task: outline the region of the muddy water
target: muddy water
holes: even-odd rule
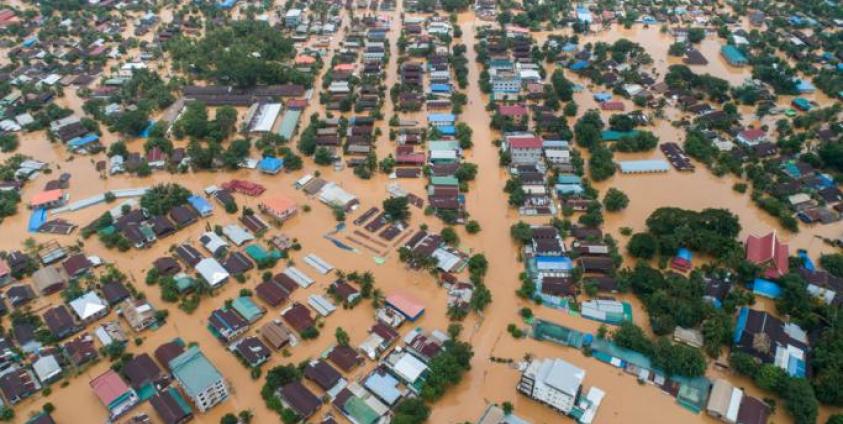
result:
[[[519,217],[509,209],[502,188],[508,176],[497,166],[497,151],[490,141],[497,137],[489,128],[489,117],[484,108],[486,101],[476,83],[480,70],[475,63],[474,41],[475,23],[472,12],[459,16],[469,61],[469,102],[460,118],[474,129],[475,147],[467,153],[467,160],[481,165],[478,176],[466,198],[472,218],[479,221],[484,231],[470,236],[459,230],[465,247],[475,252],[484,252],[491,263],[487,282],[495,300],[483,317],[468,317],[464,333],[476,349],[473,367],[462,383],[435,405],[430,423],[450,423],[477,419],[486,402],[512,401],[518,414],[534,423],[559,422],[563,419],[545,407],[515,394],[518,373],[509,367],[488,361],[491,356],[519,359],[528,353],[537,357],[561,357],[587,370],[586,385],[600,387],[608,392],[596,422],[715,422],[702,415],[694,416],[653,387],[640,387],[635,379],[572,350],[530,340],[514,342],[505,330],[506,324],[518,322],[517,310],[526,304],[514,296],[521,265],[515,261],[517,250],[510,240],[507,227]],[[321,235],[336,225],[330,210],[291,186],[304,172],[269,177],[250,171],[190,174],[184,177],[158,173],[144,179],[124,176],[100,179],[89,157],[70,157],[61,146],[49,144],[42,132],[24,136],[20,152],[45,160],[73,175],[69,192],[75,201],[110,189],[144,186],[175,180],[197,193],[207,186],[238,177],[260,182],[268,188],[267,196],[283,194],[313,208],[296,216],[277,231],[299,238],[304,249],[292,255],[294,263],[312,251],[342,270],[371,270],[384,294],[403,290],[425,301],[427,310],[416,326],[445,329],[446,293],[426,274],[406,271],[392,252],[384,265],[376,265],[370,252],[353,253],[338,249]],[[223,225],[237,220],[218,209],[215,216],[156,243],[151,249],[123,254],[105,249],[94,238],[85,242],[85,251],[115,263],[157,307],[170,310],[170,322],[159,330],[143,333],[144,344],[130,347],[130,352],[151,352],[156,346],[177,336],[197,343],[233,386],[231,399],[195,420],[199,423],[217,423],[223,414],[251,408],[258,422],[277,422],[276,416],[265,408],[259,394],[261,382],[252,381],[246,369],[204,328],[207,315],[244,288],[254,288],[261,275],[254,271],[243,286],[232,280],[214,298],[206,298],[191,316],[159,300],[158,289],[144,285],[143,278],[153,260],[165,254],[172,244],[197,240],[207,223]],[[642,229],[645,218],[655,208],[666,204],[695,209],[724,204],[740,215],[746,233],[775,228],[775,223],[749,203],[748,197],[732,193],[729,179],[718,179],[702,170],[690,175],[618,176],[598,188],[616,186],[631,195],[631,206],[621,214],[608,214],[606,228],[615,235],[622,225]],[[63,388],[56,386],[49,397],[27,400],[16,409],[22,418],[48,401],[58,407],[55,416],[58,422],[104,422],[106,413],[86,384],[109,366],[104,360]],[[350,334],[353,345],[362,341],[372,320],[372,306],[365,302],[352,310],[339,310],[325,320],[321,338],[292,347],[290,358],[275,354],[265,368],[317,357],[331,345],[336,327],[341,326]],[[361,206],[349,219],[382,201],[388,179],[379,174],[367,182],[354,177],[349,170],[337,172],[330,168],[317,167],[307,158],[305,170],[319,169],[325,179],[335,181],[360,197]],[[0,238],[0,250],[17,249],[29,235],[23,232],[28,215],[22,205],[19,214],[3,222],[2,228],[15,236]],[[534,306],[538,316],[584,331],[596,331],[598,324]],[[321,276],[305,265],[298,265],[318,283],[293,295],[293,299],[304,303],[308,294],[323,293],[333,276]],[[61,216],[83,226],[110,207],[103,205]],[[386,80],[389,86],[396,80],[397,9],[389,36],[393,50]],[[820,251],[808,230],[793,237],[790,245]],[[324,113],[317,100],[321,84],[318,80],[310,108],[303,115],[303,125],[311,113]],[[49,179],[43,176],[23,190],[24,204]],[[423,180],[399,180],[403,187],[421,196],[424,192]],[[442,225],[413,209],[412,224],[428,223],[434,231]],[[80,111],[82,103],[69,91],[60,102]],[[72,245],[77,238],[36,234],[31,236],[41,242],[54,238]],[[595,105],[588,94],[577,93],[581,112]],[[57,295],[37,300],[36,310],[62,301]],[[673,128],[660,126],[654,130],[666,141],[673,133]],[[378,145],[379,157],[393,149],[383,136]],[[255,206],[260,199],[237,196],[241,206]],[[636,36],[644,44],[650,36],[663,36],[654,29]],[[253,329],[278,316],[279,310],[271,310]],[[738,384],[760,396],[748,382],[727,376]],[[369,363],[348,378],[356,378],[373,366]],[[140,150],[142,140],[130,142],[130,150]],[[385,102],[384,117],[391,117],[391,102]],[[636,319],[647,319],[636,302]],[[118,139],[115,135],[105,134],[106,145]],[[341,32],[333,37],[332,48],[343,38]],[[787,418],[778,416],[775,422],[787,422]],[[640,156],[659,157],[659,152]]]

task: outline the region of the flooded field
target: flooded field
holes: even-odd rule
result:
[[[157,171],[148,177],[101,176],[93,164],[104,157],[70,156],[63,145],[50,143],[43,131],[22,135],[19,153],[48,162],[54,170],[52,176],[41,176],[25,188],[18,214],[3,221],[0,250],[20,249],[28,237],[42,243],[54,239],[66,245],[81,243],[85,252],[115,264],[156,307],[169,309],[168,323],[160,329],[143,333],[141,345],[130,344],[129,352],[148,352],[176,337],[197,343],[230,383],[232,398],[207,413],[196,416],[195,423],[216,424],[224,414],[249,409],[260,423],[279,422],[276,414],[266,408],[260,394],[262,380],[254,381],[247,370],[206,328],[208,314],[244,288],[253,289],[260,279],[259,271],[252,271],[244,285],[231,280],[214,298],[205,298],[192,315],[160,300],[159,288],[143,283],[152,262],[178,243],[193,242],[210,226],[236,222],[236,215],[227,215],[215,204],[215,215],[187,228],[145,250],[122,253],[107,250],[95,237],[82,241],[77,234],[68,237],[26,233],[29,212],[25,206],[47,181],[66,171],[72,175],[69,192],[72,201],[117,189],[176,182],[198,194],[209,185],[218,185],[236,178],[258,182],[268,188],[263,197],[236,196],[239,206],[256,208],[260,200],[280,193],[297,201],[300,213],[270,234],[282,233],[298,239],[303,249],[292,254],[291,262],[296,263],[307,253],[316,253],[342,271],[373,271],[377,287],[387,294],[401,290],[425,301],[426,312],[420,320],[401,329],[402,334],[414,326],[444,330],[449,324],[446,314],[446,293],[427,273],[410,271],[398,259],[393,243],[384,263],[378,265],[370,251],[349,252],[338,248],[322,235],[334,229],[336,221],[330,209],[292,186],[298,178],[315,170],[360,198],[360,207],[348,216],[346,234],[356,229],[350,222],[370,207],[379,205],[387,195],[386,184],[393,182],[379,172],[368,181],[355,177],[350,169],[339,171],[305,160],[305,170],[271,177],[249,170],[172,175]],[[478,21],[471,12],[459,15],[469,68],[468,104],[459,118],[474,130],[474,148],[466,153],[466,160],[479,165],[479,172],[465,197],[469,213],[484,230],[473,236],[458,228],[465,250],[484,253],[489,261],[488,283],[494,301],[483,316],[470,316],[464,323],[464,337],[472,343],[476,355],[464,380],[433,407],[430,423],[453,423],[476,420],[488,402],[512,401],[516,414],[536,424],[569,421],[548,408],[515,393],[518,371],[489,358],[560,357],[586,370],[585,386],[597,386],[608,393],[595,422],[602,423],[717,423],[705,414],[695,415],[676,404],[674,399],[651,386],[640,386],[634,378],[571,349],[529,339],[515,341],[506,331],[507,324],[520,322],[518,309],[531,305],[539,317],[583,331],[595,332],[599,324],[522,301],[515,294],[523,264],[517,263],[518,249],[510,239],[509,226],[520,218],[508,205],[503,188],[508,176],[498,165],[498,151],[491,141],[500,136],[490,129],[487,99],[476,84],[481,70],[475,61],[474,36]],[[723,206],[740,216],[744,236],[779,228],[775,220],[753,205],[748,196],[732,191],[733,177],[718,178],[699,165],[697,172],[636,176],[618,175],[596,186],[602,192],[609,187],[618,187],[630,196],[630,206],[621,213],[606,213],[605,229],[624,244],[619,228],[626,227],[641,230],[648,215],[662,205],[693,209]],[[20,423],[48,401],[56,406],[55,418],[58,423],[102,423],[107,413],[87,384],[111,365],[104,359],[81,374],[70,379],[67,386],[54,385],[51,396],[36,396],[16,407]],[[354,346],[363,340],[373,320],[373,307],[365,301],[352,310],[341,309],[325,319],[320,338],[291,347],[289,358],[276,352],[262,369],[321,356],[332,343],[336,327],[346,329]],[[657,75],[663,75],[670,64],[679,63],[665,54],[672,37],[652,27],[627,30],[618,28],[583,37],[589,42],[628,38],[644,45],[654,60]],[[793,249],[805,248],[814,256],[832,249],[816,237],[838,237],[843,230],[843,223],[806,228],[797,234],[782,233]],[[730,68],[719,56],[720,41],[710,35],[699,47],[710,63],[704,70],[737,85],[749,76],[749,70]],[[385,81],[388,88],[397,81],[397,54],[394,50],[400,30],[401,8],[389,14],[393,24],[388,36],[393,49]],[[58,216],[84,227],[112,206],[102,205]],[[324,293],[334,275],[317,276],[314,286],[294,292],[292,300],[304,302],[309,294]],[[412,207],[411,230],[426,223],[433,232],[442,229],[441,222]],[[681,132],[662,119],[652,130],[664,141],[680,141]],[[709,377],[726,377],[755,396],[764,396],[750,382],[710,368]],[[383,132],[377,144],[379,158],[394,151],[385,120],[378,122]],[[69,88],[57,102],[82,115],[82,100]],[[303,121],[313,113],[326,114],[317,101],[322,79],[317,78],[311,104],[302,115]],[[425,198],[425,180],[398,180],[408,191]],[[597,106],[587,90],[575,95],[581,112]],[[58,294],[36,300],[33,310],[39,311],[62,301]],[[634,307],[636,321],[646,327],[647,317],[639,302],[628,296]],[[615,159],[662,158],[658,151],[642,154],[617,155]],[[270,309],[264,318],[252,326],[251,335],[262,323],[278,317],[279,311]],[[374,365],[370,362],[347,377],[350,381],[368,371]],[[120,138],[105,130],[102,139],[106,147]],[[387,119],[393,115],[393,104],[386,100],[383,112]],[[789,423],[780,408],[771,422]],[[345,31],[333,35],[330,47],[335,50]],[[141,150],[142,139],[127,142],[131,151]],[[140,407],[158,422],[148,402]],[[423,113],[401,115],[406,119],[423,118]],[[286,265],[280,262],[272,271],[279,272]],[[536,33],[537,40],[548,33]],[[326,404],[320,413],[331,410]],[[300,211],[307,204],[309,212]]]

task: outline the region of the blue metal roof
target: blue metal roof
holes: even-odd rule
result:
[[[261,159],[258,165],[261,170],[267,172],[271,172],[275,173],[281,170],[283,166],[283,159],[268,156]]]
[[[212,213],[213,209],[212,205],[205,199],[196,195],[192,195],[187,199],[191,206],[195,209],[202,215],[206,215]]]

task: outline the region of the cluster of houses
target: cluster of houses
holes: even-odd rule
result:
[[[381,110],[385,88],[382,83],[389,54],[386,34],[391,26],[389,20],[376,17],[366,17],[359,20],[354,20],[342,43],[342,47],[335,52],[331,62],[331,69],[324,75],[323,84],[325,90],[321,93],[320,100],[329,111],[348,112],[352,110],[358,113],[367,112],[374,115]]]
[[[399,47],[399,51],[408,58],[399,66],[400,85],[397,85],[397,100],[396,110],[407,112],[418,111],[425,107],[429,110],[451,109],[451,96],[454,89],[449,65],[450,45],[448,37],[452,36],[453,30],[451,24],[446,18],[434,16],[427,18],[408,16],[403,19]],[[427,82],[425,85],[425,75],[427,75]],[[424,62],[420,63],[421,58]]]
[[[0,393],[3,405],[9,407],[35,395],[66,377],[78,374],[99,360],[101,355],[129,342],[131,334],[138,335],[161,324],[161,317],[154,306],[109,269],[98,276],[94,269],[102,263],[100,259],[53,242],[42,245],[35,256],[18,251],[10,252],[0,266],[0,279],[6,287],[2,301],[2,312],[16,311],[17,315],[12,321],[8,339],[2,339],[2,360],[0,364]],[[153,396],[169,378],[156,367],[152,373],[145,362],[150,358],[141,355],[126,361],[120,372],[111,370],[93,379],[90,385],[113,419],[123,415],[138,403]],[[65,301],[50,301],[50,305],[41,309],[42,313],[35,315],[29,307],[49,298],[58,297],[60,292]],[[108,317],[112,309],[120,319]],[[87,284],[97,277],[100,284]]]

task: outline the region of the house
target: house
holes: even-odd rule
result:
[[[765,312],[753,310],[743,306],[739,313],[733,337],[734,348],[754,357],[759,363],[772,364],[785,370],[787,374],[796,377],[805,377],[807,372],[806,367],[807,362],[808,338],[807,333],[794,323],[785,323],[773,316]]]
[[[78,331],[78,328],[73,318],[70,313],[64,305],[58,305],[48,310],[44,313],[43,318],[48,329],[55,338],[60,340],[65,338]]]
[[[94,266],[84,254],[77,254],[70,257],[63,262],[62,265],[67,275],[70,279],[76,278],[87,273]]]
[[[385,420],[390,411],[389,407],[382,402],[373,394],[367,390],[357,382],[352,382],[346,386],[343,390],[339,391],[331,404],[353,423],[376,423]],[[325,420],[321,424],[328,424]]]
[[[5,261],[0,261],[0,287],[8,283],[12,280],[12,272],[10,268]]]
[[[162,389],[170,383],[169,375],[165,372],[155,362],[149,354],[144,352],[135,356],[124,363],[122,371],[132,388],[138,392],[143,392],[145,388],[151,388],[155,391]]]
[[[170,361],[171,361],[185,352],[185,344],[180,338],[176,338],[168,342],[162,344],[155,349],[154,355],[157,362],[171,372]]]
[[[230,224],[223,227],[222,230],[223,234],[234,244],[237,246],[241,246],[246,243],[254,240],[255,236],[241,226],[234,224]]]
[[[220,286],[227,281],[230,275],[226,269],[214,258],[204,258],[195,265],[195,269],[211,288],[215,288]]]
[[[293,381],[283,386],[279,389],[278,394],[283,404],[295,412],[301,418],[305,420],[309,419],[322,405],[322,401],[308,389],[300,381]]]
[[[532,165],[540,162],[542,155],[543,143],[541,138],[533,135],[506,136],[506,140],[509,146],[512,163],[516,165]]]
[[[774,279],[779,278],[787,274],[789,269],[788,250],[788,245],[780,242],[775,231],[761,237],[750,235],[745,242],[746,260],[761,267],[765,277]]]
[[[120,281],[111,281],[102,285],[101,291],[108,305],[113,306],[123,301],[131,296],[131,294],[127,288]]]
[[[255,292],[258,298],[273,307],[277,307],[286,302],[290,295],[290,291],[274,279],[269,279],[258,284],[255,288]]]
[[[297,210],[297,206],[293,200],[283,196],[277,196],[263,200],[259,205],[259,209],[264,213],[280,221],[285,221],[294,215]]]
[[[283,166],[283,159],[267,156],[261,159],[258,163],[258,167],[261,172],[267,174],[273,175],[277,174],[282,170]]]
[[[57,292],[63,289],[67,283],[68,277],[63,267],[53,266],[47,266],[37,270],[33,275],[32,273],[32,279],[34,288],[38,293],[39,295],[44,296]]]
[[[385,298],[385,304],[401,314],[411,321],[414,321],[422,315],[424,311],[424,306],[413,297],[405,293],[393,293]]]
[[[135,332],[140,332],[158,323],[155,308],[149,302],[144,299],[126,299],[121,305],[122,316]]]
[[[8,299],[12,307],[16,308],[26,304],[34,299],[35,295],[31,287],[26,284],[18,284],[10,287],[5,293],[6,298]]]
[[[207,217],[213,215],[213,206],[205,199],[201,197],[195,195],[191,195],[187,200],[191,207],[202,217]]]
[[[197,408],[203,413],[228,398],[229,390],[224,378],[214,366],[204,355],[198,347],[194,346],[169,361],[169,367],[176,380]]]
[[[150,400],[151,404],[159,417],[164,424],[183,424],[189,422],[193,417],[192,411],[176,388],[172,388],[156,393]]]
[[[209,231],[202,234],[199,239],[205,249],[214,256],[217,257],[224,255],[228,248],[228,243],[218,235],[215,232]]]
[[[232,301],[231,306],[234,311],[248,322],[253,323],[260,319],[265,313],[265,309],[259,306],[248,296],[239,296]]]
[[[254,264],[249,259],[246,255],[238,251],[233,251],[222,264],[227,272],[232,275],[240,275],[245,273],[254,268]]]
[[[770,407],[766,402],[756,398],[748,396],[744,396],[740,405],[737,422],[741,424],[763,424],[767,423],[772,412]]]
[[[248,329],[249,323],[231,309],[222,308],[212,311],[207,324],[209,330],[219,339],[226,344],[230,343],[244,334]]]
[[[727,423],[734,424],[737,422],[739,409],[744,395],[743,391],[725,380],[721,379],[715,379],[708,400],[706,408],[706,412],[713,417]]]
[[[401,387],[401,382],[383,366],[375,369],[362,380],[363,386],[387,406],[392,407],[396,405],[400,399],[407,395],[409,391]]]
[[[737,141],[744,145],[748,147],[752,147],[758,145],[767,141],[766,133],[763,129],[757,128],[750,128],[742,131],[737,135]]]
[[[739,67],[748,64],[748,60],[744,54],[738,49],[734,46],[730,45],[725,45],[721,47],[721,54],[728,63],[733,66]]]
[[[37,352],[44,346],[37,339],[35,335],[36,329],[34,325],[28,322],[19,321],[13,322],[12,331],[15,340],[18,346],[20,346],[21,351],[28,354]]]
[[[67,197],[62,189],[54,189],[41,192],[34,195],[30,200],[29,205],[31,209],[52,209],[63,205],[66,201]]]
[[[346,282],[345,280],[340,279],[333,282],[329,287],[328,291],[339,300],[346,304],[353,304],[356,300],[360,298],[360,294],[357,289]]]
[[[199,215],[196,211],[189,207],[185,205],[180,205],[172,208],[169,212],[169,217],[178,228],[183,228],[197,221],[199,217]]]
[[[32,362],[32,368],[39,381],[43,384],[48,384],[58,379],[62,373],[62,369],[57,360],[55,355],[51,354],[47,354],[40,357],[36,360]]]
[[[188,244],[180,244],[175,249],[175,255],[180,259],[186,264],[192,267],[197,266],[204,258],[200,252],[195,248]]]
[[[106,303],[96,292],[91,291],[69,302],[69,305],[81,322],[84,324],[90,323],[104,316],[108,313],[108,307]]]
[[[495,404],[489,404],[479,419],[474,424],[529,424],[529,422],[510,412],[506,413],[503,408]]]
[[[73,365],[77,367],[97,359],[98,355],[97,350],[95,346],[93,337],[85,333],[67,342],[64,346],[65,353]]]
[[[327,355],[327,359],[347,373],[350,372],[359,365],[363,363],[363,357],[354,349],[345,345],[335,345]]]
[[[139,402],[139,398],[134,390],[130,388],[114,370],[109,370],[95,378],[89,383],[94,393],[103,405],[108,409],[110,419],[114,419],[126,413],[134,407]]]
[[[280,314],[283,318],[293,329],[301,334],[314,328],[315,321],[311,316],[310,310],[305,306],[299,303],[294,303]]]
[[[369,336],[359,346],[360,351],[364,352],[371,360],[375,360],[395,342],[399,336],[398,332],[391,326],[378,320],[369,330]]]
[[[305,378],[313,382],[325,391],[330,392],[339,384],[345,385],[345,381],[340,373],[325,361],[321,359],[310,361],[306,366],[303,373]]]
[[[270,349],[259,339],[257,337],[249,336],[233,344],[228,348],[236,352],[250,367],[258,367],[268,360],[271,353]]]
[[[582,383],[585,377],[585,371],[561,359],[536,359],[531,361],[523,372],[517,386],[518,391],[533,399],[546,404],[556,410],[569,414],[575,406],[575,402],[580,394]]]
[[[259,330],[259,333],[264,339],[273,349],[278,350],[291,343],[292,335],[288,329],[278,320],[272,320],[263,325]]]
[[[0,377],[0,391],[3,396],[3,400],[10,405],[14,405],[38,392],[41,388],[41,386],[30,371],[24,368],[17,368],[7,372]]]

